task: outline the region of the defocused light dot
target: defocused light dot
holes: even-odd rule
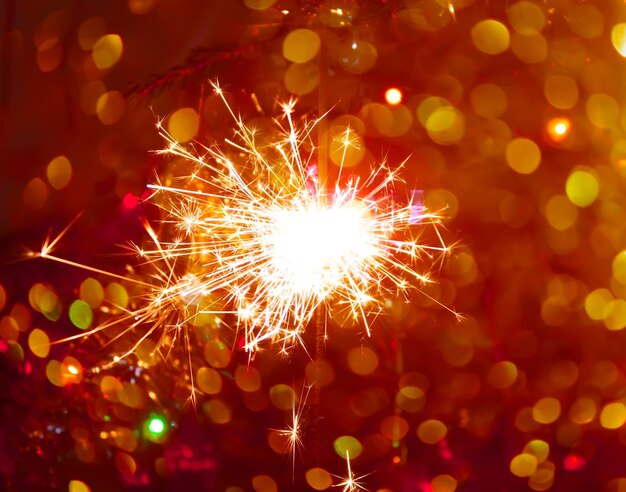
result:
[[[84,50],[92,49],[97,40],[101,38],[106,33],[106,21],[101,17],[92,17],[82,22],[78,30],[78,38],[80,47]]]
[[[544,84],[544,94],[549,103],[556,108],[561,109],[570,109],[577,103],[579,94],[577,83],[572,77],[565,75],[558,74],[556,75],[552,75],[546,78]]]
[[[168,131],[174,140],[181,142],[186,142],[195,137],[199,128],[199,117],[196,111],[193,108],[187,107],[176,110],[168,119]]]
[[[543,424],[549,424],[554,422],[559,418],[561,411],[561,404],[556,398],[546,397],[537,401],[533,407],[532,412],[533,419],[538,423]]]
[[[206,367],[201,367],[196,374],[196,381],[199,389],[205,393],[211,395],[218,394],[222,388],[222,378],[218,372],[215,369]]]
[[[546,23],[545,15],[542,9],[534,3],[523,0],[515,3],[508,8],[507,13],[508,18],[511,25],[516,31],[522,34],[537,34],[543,29]]]
[[[91,492],[91,490],[89,486],[83,482],[79,480],[70,480],[68,488],[68,492]]]
[[[235,382],[242,391],[249,392],[253,392],[258,391],[261,387],[261,375],[257,369],[248,365],[239,365],[235,371]]]
[[[7,299],[6,291],[3,285],[0,284],[0,312],[5,307]]]
[[[462,138],[465,132],[465,119],[463,114],[455,108],[450,106],[445,106],[436,109],[432,112],[426,121],[425,126],[431,139],[437,143],[443,145],[448,145],[456,143]]]
[[[69,311],[69,315],[70,319],[75,326],[81,329],[87,329],[91,325],[93,318],[91,307],[85,302],[81,300],[75,300],[70,306]]]
[[[558,230],[565,230],[574,225],[577,219],[578,213],[577,207],[570,202],[566,196],[562,195],[555,195],[546,203],[545,214],[546,218],[552,227]]]
[[[566,194],[571,202],[580,207],[586,207],[593,203],[597,197],[599,192],[599,184],[597,178],[589,172],[585,171],[574,171],[569,176],[566,182]]]
[[[375,46],[367,41],[360,40],[358,41],[348,41],[339,48],[338,53],[338,57],[339,65],[347,72],[353,74],[362,74],[373,68],[376,64],[378,53]]]
[[[36,356],[40,358],[44,358],[48,356],[50,349],[50,341],[48,336],[42,329],[35,328],[30,332],[28,339],[28,345],[32,353]]]
[[[608,315],[605,317],[604,322],[605,326],[610,330],[615,331],[624,329],[626,326],[626,300],[620,299],[616,299],[611,301],[607,307],[608,311]]]
[[[349,454],[350,459],[354,459],[358,457],[362,452],[363,448],[360,442],[355,438],[351,436],[345,435],[347,436],[342,436],[336,439],[333,444],[336,452],[341,458],[346,459]]]
[[[284,75],[284,83],[287,90],[293,94],[298,95],[304,95],[313,91],[318,86],[320,74],[318,66],[312,63],[294,63],[289,66]]]
[[[125,309],[127,307],[129,299],[128,294],[125,288],[120,284],[116,282],[112,282],[106,286],[105,291],[105,299],[115,306],[121,309]]]
[[[511,41],[511,50],[517,59],[525,63],[530,64],[538,63],[543,61],[546,59],[548,52],[548,44],[546,38],[540,34],[521,34],[517,32],[513,34]]]
[[[604,27],[604,19],[602,13],[594,6],[587,3],[573,4],[568,10],[567,20],[575,33],[584,38],[589,39],[598,38],[602,34]]]
[[[417,437],[423,442],[427,444],[435,444],[444,439],[447,433],[447,426],[442,422],[435,419],[431,419],[423,422],[417,427]]]
[[[489,370],[487,374],[487,379],[490,385],[498,389],[506,389],[512,386],[518,378],[518,370],[516,365],[509,361],[498,361]]]
[[[318,34],[311,30],[307,29],[297,29],[290,32],[284,39],[282,48],[285,59],[295,63],[304,63],[313,59],[317,54],[320,48],[321,43]]]
[[[49,182],[52,187],[59,190],[68,185],[72,176],[72,167],[70,161],[64,156],[58,156],[51,160],[48,165],[46,170],[46,174]]]
[[[111,91],[103,94],[98,98],[96,105],[96,112],[99,119],[104,125],[111,125],[117,122],[123,114],[125,109],[125,100],[123,95],[118,91]]]
[[[506,148],[506,159],[510,167],[517,172],[521,174],[530,174],[537,169],[541,161],[541,152],[539,147],[536,143],[529,139],[523,138],[517,138],[510,141]]]
[[[159,1],[160,0],[128,0],[129,10],[134,14],[140,15],[148,13],[156,7]]]
[[[535,439],[528,442],[524,447],[523,452],[532,455],[536,457],[539,464],[544,461],[548,458],[550,447],[548,443],[542,440]]]
[[[623,250],[614,257],[612,264],[612,273],[614,278],[622,285],[626,285],[626,249]]]
[[[101,69],[106,69],[111,67],[117,63],[121,57],[123,52],[123,45],[122,38],[116,34],[109,34],[100,38],[93,46],[92,57],[95,65]]]
[[[326,470],[322,468],[317,467],[309,469],[305,474],[305,477],[308,485],[315,490],[325,490],[329,488],[332,484],[332,478],[330,474]]]
[[[373,373],[376,369],[379,362],[378,357],[372,349],[365,347],[358,347],[349,351],[347,357],[347,361],[350,368],[354,373],[361,375],[368,375]]]
[[[609,290],[602,288],[591,291],[585,298],[585,309],[589,317],[594,320],[602,320],[610,314],[611,304],[613,297]]]
[[[278,384],[271,387],[269,394],[270,400],[275,407],[282,410],[291,410],[295,405],[297,401],[296,394],[290,386],[283,384]]]
[[[252,478],[252,485],[255,492],[278,492],[278,487],[275,480],[271,477],[267,475],[258,475]]]
[[[479,51],[487,54],[494,55],[502,53],[508,49],[510,42],[510,37],[509,32],[504,24],[495,20],[489,19],[478,22],[471,30],[471,36],[473,43]]]
[[[526,453],[521,453],[513,458],[510,463],[510,471],[515,475],[521,477],[527,477],[533,474],[537,468],[537,461],[536,457],[530,454]]]
[[[385,418],[381,423],[380,428],[381,434],[387,438],[393,441],[397,441],[405,437],[409,430],[409,426],[406,420],[399,416],[394,415]]]
[[[104,290],[102,286],[99,281],[93,278],[86,278],[81,284],[79,290],[79,295],[81,299],[87,303],[90,307],[95,309],[99,307],[102,302],[104,298]]]
[[[205,344],[204,353],[205,360],[213,367],[219,369],[227,367],[230,363],[231,353],[229,348],[223,341],[218,338],[210,340]]]
[[[619,105],[613,97],[607,94],[599,93],[591,95],[588,99],[586,105],[586,110],[589,120],[596,126],[600,128],[611,128],[616,126],[618,121],[620,110]]]
[[[394,106],[399,104],[402,102],[403,96],[402,92],[397,88],[393,87],[386,90],[385,95],[385,99],[388,104]]]
[[[473,89],[470,95],[470,100],[473,110],[481,116],[488,118],[498,118],[506,111],[508,102],[505,91],[497,85],[489,83],[485,83],[478,86]]]
[[[611,40],[614,47],[618,52],[621,56],[626,57],[626,23],[619,23],[614,26],[611,31]]]
[[[596,402],[590,398],[582,397],[575,401],[570,408],[569,413],[570,420],[573,422],[581,425],[589,423],[594,420],[597,410]]]
[[[40,210],[45,204],[48,197],[48,189],[44,181],[40,178],[34,178],[29,181],[24,189],[23,196],[23,200],[28,207],[34,210]]]
[[[617,402],[609,403],[604,406],[600,414],[600,422],[602,426],[607,429],[616,429],[624,425],[626,421],[626,407],[623,403]]]
[[[256,10],[264,10],[270,7],[275,3],[276,3],[276,0],[244,0],[244,4],[249,8]]]
[[[454,492],[457,487],[457,480],[453,477],[449,475],[445,474],[435,476],[431,481],[432,492]]]

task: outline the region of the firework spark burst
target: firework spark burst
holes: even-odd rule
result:
[[[350,127],[334,138],[342,154],[337,178],[331,190],[317,174],[317,149],[313,137],[323,117],[304,123],[294,121],[295,100],[281,104],[282,115],[275,120],[276,134],[268,140],[236,115],[218,84],[213,84],[235,123],[234,137],[212,147],[181,145],[158,122],[157,126],[167,145],[158,153],[181,160],[193,168],[191,172],[160,178],[148,187],[153,191],[150,200],[162,209],[163,219],[157,228],[144,223],[151,245],[132,247],[148,271],[141,276],[133,274],[127,279],[144,290],[137,307],[91,330],[87,335],[115,325],[124,327],[118,336],[143,327],[138,341],[121,358],[131,354],[146,338],[158,336],[157,348],[168,350],[180,336],[189,348],[189,326],[199,316],[214,316],[220,324],[231,318],[244,335],[244,348],[252,353],[266,343],[278,344],[284,350],[302,343],[302,335],[317,311],[331,316],[339,312],[362,323],[369,336],[372,317],[381,312],[390,296],[407,296],[410,290],[420,291],[431,280],[431,270],[450,249],[440,235],[441,211],[427,211],[419,202],[397,203],[392,192],[398,182],[401,165],[392,169],[382,162],[365,179],[344,170],[344,160],[350,148],[359,144]],[[82,266],[50,254],[60,238],[45,243],[38,256],[74,265]],[[119,276],[83,266],[98,273]]]

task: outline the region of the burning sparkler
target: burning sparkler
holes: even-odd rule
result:
[[[231,316],[244,335],[246,351],[254,351],[264,342],[278,342],[284,350],[302,341],[302,334],[318,308],[330,313],[345,309],[350,317],[364,321],[365,331],[370,334],[369,317],[382,311],[387,295],[402,295],[431,281],[429,270],[435,259],[449,250],[438,231],[440,216],[413,202],[400,206],[389,192],[398,180],[398,169],[390,170],[383,162],[365,179],[342,176],[343,160],[350,146],[358,145],[349,127],[336,139],[343,150],[337,181],[330,193],[316,174],[316,147],[311,137],[322,117],[299,127],[293,119],[295,101],[282,104],[282,118],[276,119],[277,138],[260,146],[256,129],[247,126],[229,105],[217,83],[214,88],[235,121],[235,138],[225,140],[225,145],[198,149],[181,145],[157,124],[168,146],[159,153],[184,159],[195,167],[190,175],[169,177],[148,187],[153,191],[151,199],[165,212],[160,234],[145,223],[153,246],[133,248],[153,270],[146,278],[128,278],[145,290],[144,298],[137,308],[89,332],[94,333],[112,325],[124,325],[122,333],[146,326],[138,341],[125,355],[132,353],[146,338],[158,333],[160,347],[169,344],[182,333],[189,346],[187,325],[197,316],[214,315],[220,320]],[[58,239],[42,248],[40,256],[71,263],[49,254]],[[434,243],[420,240],[428,228],[433,231]]]

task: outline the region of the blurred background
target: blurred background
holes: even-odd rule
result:
[[[625,105],[626,6],[619,1],[531,0],[492,2],[485,0],[212,0],[28,1],[4,0],[1,5],[0,112],[0,316],[1,388],[0,463],[5,491],[201,490],[325,490],[347,479],[347,452],[352,470],[370,491],[626,491],[626,386],[626,193],[626,118]],[[212,324],[196,327],[199,339],[192,351],[192,365],[203,392],[195,408],[188,404],[184,364],[176,357],[164,363],[137,359],[100,373],[88,370],[124,348],[103,336],[46,346],[107,318],[107,303],[132,294],[130,286],[93,273],[25,256],[77,219],[57,247],[58,256],[122,275],[134,261],[122,246],[147,240],[142,219],[158,220],[157,208],[145,203],[147,184],[174,174],[178,164],[155,154],[164,144],[155,125],[159,122],[180,142],[209,144],[232,136],[232,122],[208,81],[219,80],[234,111],[262,130],[269,127],[281,100],[297,98],[297,122],[326,112],[330,136],[352,128],[357,140],[346,161],[353,174],[367,176],[372,165],[386,159],[392,169],[405,160],[399,196],[419,189],[427,208],[443,211],[446,241],[455,246],[429,287],[406,303],[390,298],[388,313],[375,321],[372,338],[334,318],[324,358],[313,362],[302,349],[285,358],[270,349],[249,360],[230,335]],[[275,429],[286,429],[294,405],[305,409],[303,444],[293,460]],[[303,399],[305,384],[320,386],[320,398]],[[441,305],[457,310],[465,317],[459,321]],[[331,155],[330,175],[338,171]]]

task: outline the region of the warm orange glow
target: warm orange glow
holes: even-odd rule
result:
[[[402,102],[403,96],[402,92],[397,88],[393,87],[386,90],[385,95],[385,99],[388,104],[394,106],[399,104]]]
[[[551,139],[555,142],[560,142],[566,139],[569,134],[571,130],[571,121],[567,118],[553,118],[548,122],[547,127],[547,131]]]

